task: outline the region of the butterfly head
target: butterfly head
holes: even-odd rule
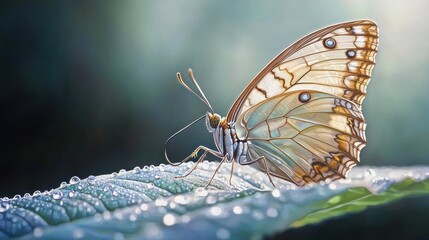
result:
[[[222,120],[223,120],[219,114],[207,112],[206,117],[206,124],[207,128],[210,133],[213,133],[217,127],[218,127]]]

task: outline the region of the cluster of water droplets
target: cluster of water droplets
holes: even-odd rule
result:
[[[95,177],[91,175],[83,180],[76,176],[71,177],[69,181],[62,182],[58,188],[44,191],[36,191],[32,194],[26,193],[23,197],[16,195],[12,198],[5,197],[0,199],[0,231],[8,232],[13,236],[18,236],[33,231],[33,237],[44,236],[43,228],[48,225],[65,223],[78,218],[94,217],[105,221],[109,218],[111,210],[142,204],[141,211],[145,209],[144,204],[152,203],[158,209],[165,208],[165,216],[160,217],[168,226],[189,221],[189,216],[185,215],[177,221],[178,214],[166,212],[179,209],[184,212],[194,195],[200,198],[207,197],[204,204],[215,204],[218,200],[226,199],[222,197],[207,196],[208,192],[203,188],[208,182],[209,174],[215,170],[218,164],[205,161],[201,163],[198,169],[188,177],[183,179],[175,179],[174,177],[184,175],[195,166],[192,162],[176,167],[167,165],[136,167],[130,171],[122,169],[117,173]],[[230,172],[221,169],[214,181],[215,187],[227,190],[235,189],[237,185],[242,189],[259,187],[237,178],[241,181],[235,186],[231,186],[225,181]],[[1,221],[14,214],[19,214],[19,218],[25,218],[30,215],[39,216],[38,220],[33,222],[30,227],[17,224],[2,225]],[[173,195],[188,192],[193,193],[186,197],[179,195],[166,205],[167,199]],[[136,214],[129,216],[128,220],[137,222],[138,218]],[[13,223],[17,222],[18,217],[13,217]],[[122,215],[117,213],[116,217]],[[26,211],[31,212],[26,215]]]
[[[16,237],[31,232],[31,238],[48,237],[43,229],[50,225],[57,229],[57,232],[78,238],[89,236],[89,231],[96,231],[101,226],[115,226],[127,232],[138,232],[144,237],[153,239],[174,237],[179,235],[190,236],[189,226],[199,226],[199,231],[219,239],[243,238],[242,231],[237,231],[244,226],[252,225],[252,232],[263,233],[271,229],[280,229],[295,219],[305,216],[309,210],[304,206],[311,206],[311,203],[325,199],[333,203],[340,201],[338,194],[351,187],[364,186],[374,193],[380,193],[389,188],[392,183],[400,181],[405,178],[412,178],[416,180],[423,180],[429,178],[429,170],[360,168],[352,170],[347,179],[334,182],[328,181],[303,187],[277,182],[278,188],[273,188],[265,174],[251,168],[236,165],[231,186],[229,183],[231,164],[226,162],[220,169],[209,188],[204,188],[218,166],[218,163],[204,161],[187,178],[173,178],[184,175],[195,168],[195,163],[189,162],[177,167],[167,165],[136,167],[129,171],[122,169],[116,173],[94,177],[90,176],[82,180],[74,175],[68,182],[62,182],[59,188],[44,192],[36,191],[32,194],[17,195],[12,198],[0,198],[0,231]],[[85,230],[78,228],[63,228],[61,224],[81,218],[80,224],[85,224]],[[113,232],[108,236],[121,239],[127,236],[120,232]],[[23,218],[30,224],[17,220]],[[277,226],[277,221],[282,224]]]

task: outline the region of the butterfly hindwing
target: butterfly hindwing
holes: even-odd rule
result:
[[[362,20],[331,26],[306,36],[285,50],[257,75],[235,102],[227,117],[229,122],[236,122],[237,136],[249,140],[249,159],[256,159],[262,156],[266,158],[270,174],[301,185],[322,180],[343,178],[347,173],[359,160],[359,152],[365,145],[365,122],[361,110],[361,105],[366,92],[366,87],[370,79],[378,44],[378,30],[376,24],[368,20]],[[255,165],[263,171],[267,171],[264,162],[260,161]]]

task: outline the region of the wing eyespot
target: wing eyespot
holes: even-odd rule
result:
[[[356,51],[355,51],[351,49],[346,51],[346,56],[349,58],[355,58],[356,56]]]
[[[351,25],[351,27],[346,27],[345,29],[346,31],[351,33],[354,34],[354,29]]]
[[[336,44],[336,43],[335,39],[331,38],[326,38],[328,39],[325,39],[323,43],[325,47],[331,49],[335,48]]]
[[[303,103],[307,102],[311,99],[311,95],[307,92],[303,92],[299,94],[299,101]]]

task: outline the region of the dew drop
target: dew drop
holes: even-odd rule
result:
[[[2,200],[4,201],[8,201],[10,199],[7,197],[3,197]]]
[[[181,221],[184,223],[188,223],[191,219],[188,215],[184,215],[181,217]]]
[[[123,174],[127,172],[126,171],[125,169],[121,169],[119,172],[119,174]]]
[[[326,178],[323,182],[326,184],[329,184],[333,182],[333,180],[329,178],[327,180]]]
[[[271,193],[273,197],[278,198],[281,196],[281,192],[277,189],[274,189]]]
[[[41,194],[41,191],[37,190],[33,193],[33,196],[37,196]]]
[[[266,213],[268,217],[275,218],[278,216],[278,212],[276,208],[271,208],[273,207],[269,208],[268,208]]]
[[[217,198],[213,196],[209,195],[206,199],[206,203],[209,204],[215,204],[217,202]]]
[[[140,209],[143,211],[147,211],[148,209],[148,204],[144,203],[140,205]]]
[[[229,239],[230,237],[230,233],[227,229],[223,228],[219,228],[221,229],[218,229],[216,233],[216,237],[219,239]]]
[[[133,170],[134,175],[135,174],[139,174],[141,171],[140,167],[136,166]]]
[[[66,186],[67,186],[67,184],[64,180],[60,185],[60,188],[62,188]]]
[[[18,194],[13,197],[14,200],[21,199],[21,195]]]
[[[210,167],[208,162],[206,161],[204,161],[201,165],[202,169],[206,170],[210,169],[208,168]]]
[[[214,216],[220,216],[222,213],[222,209],[220,207],[214,206],[210,208],[210,213]]]
[[[106,211],[107,212],[103,212],[102,216],[104,220],[108,220],[112,218],[110,217],[112,217],[110,212]]]
[[[197,188],[195,191],[195,195],[200,197],[204,197],[208,195],[208,192],[204,189],[206,188]]]
[[[80,178],[76,176],[75,176],[71,177],[71,178],[69,182],[71,184],[75,184],[80,182]]]
[[[160,172],[164,172],[165,170],[165,165],[164,164],[160,164],[158,168]]]
[[[30,198],[32,196],[28,193],[25,193],[24,196],[24,198]]]
[[[114,196],[118,196],[119,194],[116,189],[114,191],[113,189],[112,195]]]
[[[150,170],[154,170],[155,168],[155,166],[154,165],[150,165],[149,168]]]
[[[68,194],[69,197],[72,198],[76,196],[74,195],[76,195],[74,191],[70,191]]]
[[[238,215],[243,213],[243,208],[239,206],[234,206],[233,209],[233,213]]]
[[[147,186],[148,189],[152,189],[154,186],[154,184],[153,183],[149,183]]]
[[[188,201],[181,195],[177,195],[179,196],[174,197],[173,201],[178,204],[182,204],[183,205],[188,203]]]
[[[369,190],[373,193],[379,193],[386,190],[390,187],[393,182],[393,180],[386,178],[378,178],[371,181],[372,183],[371,187],[367,190]]]
[[[192,162],[188,162],[186,165],[187,168],[191,169],[193,167],[194,163]]]
[[[7,211],[10,207],[10,204],[6,203],[0,203],[0,213]]]
[[[90,176],[89,175],[87,179],[88,183],[93,184],[95,180],[95,176],[91,175]]]
[[[131,222],[135,222],[137,220],[137,216],[135,214],[131,214],[129,217],[129,219]]]
[[[112,172],[111,175],[113,177],[115,177],[119,174],[116,172]]]
[[[167,226],[171,226],[175,224],[176,222],[176,218],[173,214],[167,213],[169,214],[164,215],[163,219],[163,223]]]
[[[124,216],[124,214],[120,212],[116,211],[114,212],[113,213],[114,218],[119,219],[117,220],[122,220]]]
[[[42,237],[44,233],[42,228],[40,227],[36,227],[33,231],[33,236],[36,238],[40,238]]]
[[[53,199],[58,200],[62,198],[63,197],[63,193],[62,192],[58,190],[54,190],[52,193],[52,195]]]
[[[155,175],[155,179],[159,179],[161,177],[159,175]]]
[[[148,166],[144,166],[142,170],[144,171],[142,172],[147,172],[148,170]]]

